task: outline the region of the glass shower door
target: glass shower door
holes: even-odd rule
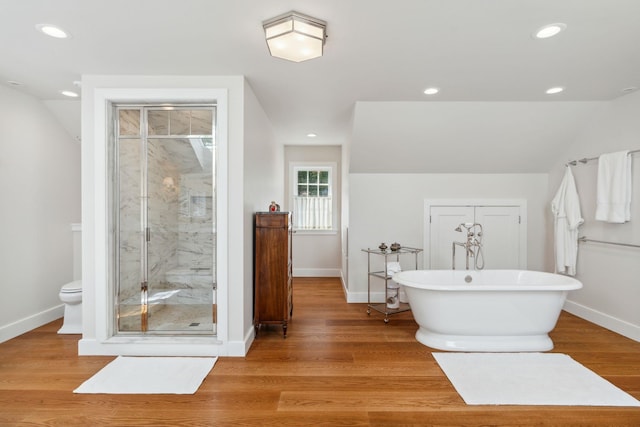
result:
[[[215,334],[215,193],[214,188],[215,166],[214,124],[215,106],[160,106],[143,108],[142,136],[138,151],[141,165],[138,171],[133,164],[120,174],[129,173],[140,177],[140,188],[131,188],[129,193],[140,193],[138,208],[127,209],[126,203],[121,206],[121,217],[137,217],[140,225],[138,229],[140,245],[132,245],[128,242],[121,242],[120,264],[127,263],[139,249],[140,282],[138,286],[139,304],[128,304],[128,308],[134,312],[139,308],[139,321],[123,322],[124,307],[121,302],[118,331],[184,335],[193,334]],[[122,257],[123,243],[127,249]],[[119,294],[123,293],[123,281]],[[136,285],[126,284],[126,288]]]
[[[115,240],[115,250],[114,275],[116,279],[116,306],[117,328],[118,332],[139,332],[144,330],[143,323],[146,319],[146,304],[144,300],[146,296],[141,290],[145,275],[145,257],[142,256],[144,244],[144,224],[141,217],[141,212],[144,189],[143,182],[144,148],[143,137],[141,132],[142,110],[138,108],[124,108],[116,110],[117,123],[114,150],[114,193],[112,197],[114,222],[116,231]]]

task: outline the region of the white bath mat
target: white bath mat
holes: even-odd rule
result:
[[[569,405],[592,406],[640,406],[640,402],[571,358],[567,355],[555,353],[433,353],[434,357],[464,401],[470,405],[494,404],[499,405]]]
[[[184,357],[127,357],[119,356],[74,391],[76,393],[96,394],[100,393],[107,394],[191,394],[195,393],[216,362],[218,358]]]

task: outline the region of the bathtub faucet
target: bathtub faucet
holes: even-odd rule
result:
[[[460,246],[464,248],[466,253],[466,269],[469,270],[469,259],[474,258],[474,270],[480,270],[484,268],[484,261],[482,249],[482,240],[483,232],[482,225],[478,223],[462,223],[454,229],[454,231],[463,232],[463,228],[467,233],[467,237],[466,242],[458,242],[454,241],[452,244],[452,269],[455,269],[455,252],[456,246]]]

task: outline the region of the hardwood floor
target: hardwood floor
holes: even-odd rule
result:
[[[455,391],[431,355],[432,350],[414,341],[416,326],[409,311],[392,317],[386,326],[378,312],[366,315],[366,304],[346,304],[339,280],[297,278],[294,282],[294,314],[285,340],[280,326],[265,326],[245,358],[221,358],[195,395],[78,395],[71,392],[114,358],[77,355],[77,336],[55,334],[62,322],[56,321],[0,345],[0,426],[17,426],[254,426],[520,426],[543,425],[566,426],[640,426],[640,408],[543,406],[467,406]],[[553,351],[567,354],[640,400],[640,344],[564,312],[551,337],[556,346]]]

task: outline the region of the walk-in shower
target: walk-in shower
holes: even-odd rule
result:
[[[113,134],[110,152],[111,189],[112,269],[114,299],[113,328],[116,335],[153,334],[158,335],[216,335],[216,201],[215,180],[216,172],[215,105],[161,104],[156,105],[114,104],[112,111]]]

